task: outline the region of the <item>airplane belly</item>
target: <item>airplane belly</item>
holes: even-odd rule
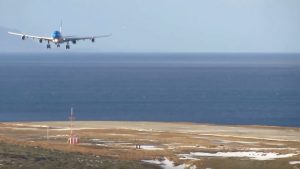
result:
[[[53,42],[56,43],[63,43],[65,41],[62,39],[53,39]]]

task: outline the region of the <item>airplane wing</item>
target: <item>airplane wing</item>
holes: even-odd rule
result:
[[[100,38],[109,37],[112,35],[110,34],[106,35],[94,36],[83,37],[69,36],[65,36],[64,39],[65,42],[71,41],[84,40],[90,40],[94,41],[95,39],[96,38]]]
[[[30,35],[19,33],[12,32],[8,32],[8,34],[19,36],[21,36],[24,41],[25,38],[29,38],[41,40],[51,41],[54,40],[50,37],[44,37],[40,36]]]

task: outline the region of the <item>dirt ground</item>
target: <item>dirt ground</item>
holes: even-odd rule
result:
[[[38,147],[46,151],[57,151],[72,155],[79,153],[81,157],[86,156],[99,157],[112,160],[133,162],[129,164],[136,167],[154,167],[148,166],[141,160],[160,160],[167,158],[174,162],[174,166],[179,165],[186,164],[185,168],[192,166],[198,168],[224,169],[253,168],[267,169],[286,168],[296,169],[300,168],[300,164],[289,164],[292,162],[300,161],[300,128],[255,126],[228,126],[201,124],[183,123],[130,122],[87,121],[77,121],[73,123],[73,133],[80,138],[80,143],[76,145],[69,145],[67,141],[70,134],[70,122],[54,122],[0,123],[0,141],[7,146],[12,145],[27,146],[26,150]],[[227,152],[254,152],[265,153],[256,159],[249,157],[231,157],[187,156],[198,152],[208,153]],[[287,155],[286,157],[270,159],[265,159],[269,152],[278,155]],[[182,154],[185,154],[184,159]],[[2,163],[0,160],[0,167]]]

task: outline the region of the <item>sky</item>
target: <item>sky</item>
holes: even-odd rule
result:
[[[78,43],[75,49],[80,50],[88,50],[102,52],[273,52],[284,52],[296,53],[300,52],[300,0],[62,0],[0,0],[0,26],[11,29],[17,29],[25,33],[50,36],[53,31],[59,29],[59,25],[61,20],[63,21],[63,35],[99,35],[113,33],[110,38],[97,39],[95,45],[86,41]]]

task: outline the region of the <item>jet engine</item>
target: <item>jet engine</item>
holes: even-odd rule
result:
[[[22,40],[25,40],[25,35],[23,35],[22,38]]]
[[[39,42],[42,43],[42,39],[39,39]]]
[[[76,40],[73,40],[72,43],[75,44],[76,44]]]
[[[95,38],[92,38],[91,41],[94,42],[95,42]]]

